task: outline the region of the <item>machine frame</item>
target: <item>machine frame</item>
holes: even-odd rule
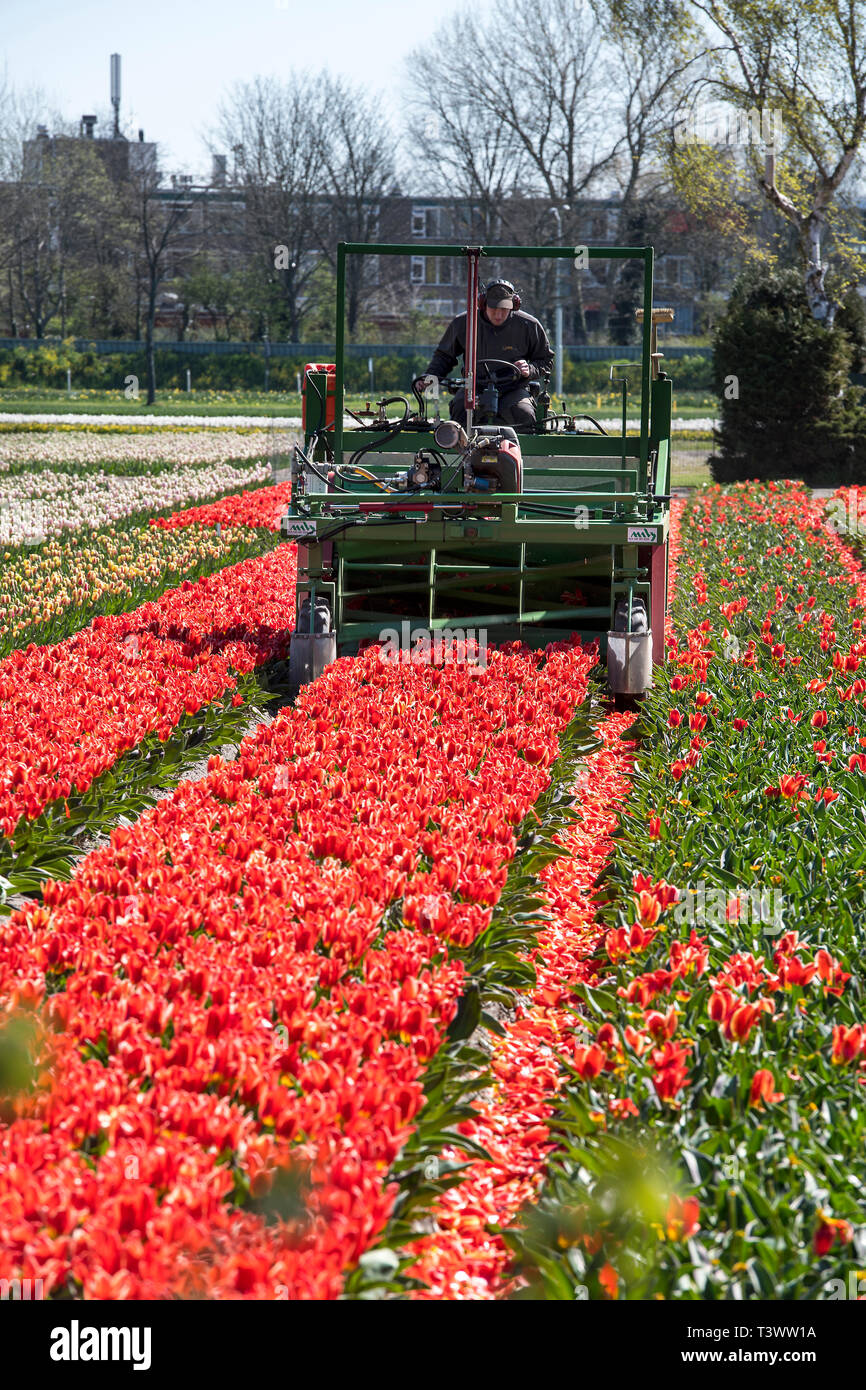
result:
[[[433,423],[417,415],[397,433],[383,432],[384,405],[378,423],[345,428],[345,291],[347,257],[418,255],[418,244],[340,243],[337,253],[335,420],[331,429],[315,428],[308,408],[304,445],[313,471],[296,469],[320,490],[295,491],[281,530],[298,543],[298,635],[313,634],[316,606],[328,602],[334,654],[353,651],[405,616],[433,631],[450,628],[493,629],[493,641],[521,639],[536,647],[578,632],[584,639],[598,638],[603,658],[627,602],[626,632],[632,632],[636,600],[644,600],[653,663],[663,661],[669,525],[671,381],[659,368],[655,323],[672,318],[671,310],[653,310],[653,247],[604,247],[424,246],[424,254],[467,259],[467,304],[476,304],[480,268],[485,260],[547,258],[572,260],[637,259],[644,269],[640,374],[640,431],[627,435],[628,379],[621,376],[622,420],[620,434],[600,434],[562,426],[538,407],[536,433],[519,432],[524,474],[522,491],[481,496],[458,490],[386,492],[399,455],[431,443]],[[366,481],[355,482],[339,469],[378,430],[381,436],[365,458]],[[464,381],[468,422],[476,402],[474,350],[467,344]],[[588,582],[599,602],[563,603],[559,595],[572,583]],[[305,380],[305,389],[323,402],[327,379],[314,371]],[[341,482],[315,483],[322,474]],[[300,608],[309,595],[306,621]]]

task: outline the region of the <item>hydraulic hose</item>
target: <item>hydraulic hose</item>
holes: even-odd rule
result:
[[[600,433],[606,436],[608,433],[600,423],[595,418],[588,414],[581,414],[573,417],[575,421],[579,419],[586,419],[596,426]]]
[[[365,454],[373,450],[379,445],[389,440],[402,430],[409,418],[409,402],[404,396],[394,396],[383,400],[382,407],[384,408],[393,403],[401,403],[403,407],[403,416],[391,425],[385,434],[374,439],[359,449],[350,457],[348,466],[355,466]]]
[[[319,422],[313,434],[318,435],[326,426],[326,399],[318,387],[312,382],[310,373],[306,377],[306,382],[315,392],[319,402],[320,407]]]
[[[317,538],[319,545],[327,541],[359,524],[366,524],[361,522],[359,518],[339,523]],[[389,517],[384,517],[376,524],[380,525],[397,524],[405,524],[405,518],[401,517]]]
[[[333,479],[322,473],[313,461],[309,458],[300,445],[296,444],[295,448],[306,466],[322,481],[327,485],[333,483],[343,491],[349,491],[337,480],[336,473]]]

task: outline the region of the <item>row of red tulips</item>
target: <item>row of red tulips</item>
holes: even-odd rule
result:
[[[275,530],[279,528],[280,518],[287,508],[291,494],[291,483],[287,481],[269,487],[240,493],[208,503],[175,512],[171,516],[152,519],[151,525],[165,529],[172,530],[195,524],[227,526],[264,527]]]
[[[549,1127],[557,1096],[580,1054],[575,1035],[580,1026],[576,987],[593,979],[592,954],[603,931],[596,919],[594,897],[596,880],[608,861],[623,800],[628,791],[635,745],[625,737],[632,715],[610,713],[598,726],[603,747],[586,759],[574,788],[579,818],[572,829],[557,838],[565,853],[540,872],[548,920],[529,956],[538,972],[535,986],[520,1003],[516,1017],[493,1042],[491,1066],[496,1080],[490,1098],[476,1103],[476,1117],[459,1123],[459,1132],[484,1146],[491,1158],[474,1160],[460,1183],[446,1192],[431,1212],[436,1229],[413,1246],[415,1261],[410,1273],[428,1287],[419,1298],[486,1299],[500,1296],[509,1289],[510,1253],[500,1230],[515,1221],[523,1205],[535,1201],[555,1139]],[[615,1293],[615,1273],[605,1272],[609,1288]],[[442,1156],[456,1161],[462,1156],[456,1148]]]
[[[154,732],[165,741],[185,714],[192,714],[236,686],[235,675],[286,655],[294,619],[295,547],[284,547],[176,588],[126,614],[97,617],[87,628],[55,646],[30,645],[0,662],[0,835],[12,837],[21,818],[35,819],[52,803],[84,790],[125,752]]]
[[[370,653],[334,664],[283,716],[245,741],[235,762],[213,758],[205,780],[188,784],[83,862],[70,883],[47,885],[43,903],[14,914],[0,949],[0,995],[9,1011],[33,1009],[46,1027],[40,1070],[0,1135],[0,1276],[37,1278],[94,1297],[191,1296],[324,1297],[339,1293],[343,1273],[383,1229],[395,1194],[386,1176],[423,1103],[423,1072],[457,1009],[464,975],[458,952],[484,932],[502,890],[518,825],[547,783],[561,732],[584,693],[593,655],[574,644],[542,654],[509,647],[491,654],[487,670],[398,668]]]

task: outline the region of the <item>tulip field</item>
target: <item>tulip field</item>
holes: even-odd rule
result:
[[[824,1300],[865,1266],[866,1017],[860,968],[866,913],[866,573],[857,538],[832,520],[864,509],[845,489],[830,504],[793,482],[710,487],[674,502],[666,662],[637,710],[614,709],[595,650],[575,637],[542,650],[490,644],[486,666],[383,662],[375,645],[332,664],[290,704],[283,682],[295,609],[296,554],[277,523],[289,497],[256,433],[80,433],[0,437],[0,510],[36,498],[48,523],[38,543],[0,543],[0,1280],[39,1280],[46,1299]]]

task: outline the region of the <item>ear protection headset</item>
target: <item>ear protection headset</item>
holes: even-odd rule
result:
[[[502,279],[493,279],[480,289],[478,304],[480,309],[484,309],[487,304],[487,292],[495,286],[503,288],[507,291],[509,296],[513,298],[513,306],[515,311],[519,309],[521,304],[521,298],[515,291],[514,287],[509,281]]]

